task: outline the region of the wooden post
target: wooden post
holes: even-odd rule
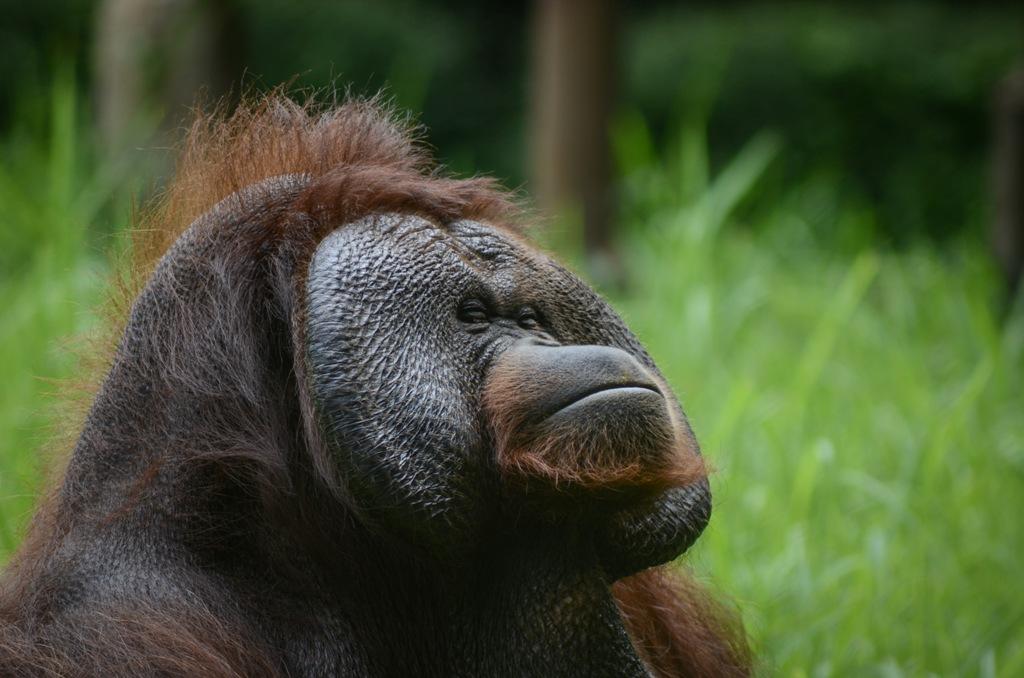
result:
[[[240,73],[239,56],[240,26],[230,0],[102,0],[96,11],[95,92],[99,132],[106,151],[115,158],[137,146],[165,142],[153,138],[154,133],[166,133],[176,128],[184,119],[202,92],[214,100],[227,93]]]
[[[1001,82],[997,90],[995,106],[994,147],[995,218],[992,231],[992,245],[996,258],[1002,268],[1011,297],[1019,288],[1024,267],[1024,67],[1013,72]]]
[[[583,241],[591,271],[602,282],[615,282],[618,272],[613,250],[612,225],[613,210],[609,126],[612,111],[615,65],[615,0],[537,0],[534,5],[532,86],[532,123],[531,144],[532,188],[541,208],[551,213],[579,210],[583,223]]]

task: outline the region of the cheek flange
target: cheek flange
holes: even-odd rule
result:
[[[439,291],[446,282],[444,263],[428,256],[432,225],[415,217],[375,217],[343,226],[319,243],[307,273],[306,358],[309,386],[328,461],[334,472],[341,499],[363,526],[444,558],[457,557],[475,546],[487,513],[481,448],[483,444],[477,425],[477,404],[467,396],[470,373],[452,354],[454,329],[436,321],[447,301]]]

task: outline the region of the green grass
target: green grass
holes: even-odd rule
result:
[[[77,99],[69,74],[57,78],[36,116],[23,116],[43,125],[18,129],[0,144],[0,383],[0,558],[4,561],[14,548],[33,507],[51,445],[53,424],[67,419],[54,395],[62,389],[59,381],[73,376],[75,361],[70,342],[94,324],[108,270],[101,251],[116,244],[110,230],[96,226],[103,206],[112,196],[116,175],[100,167],[90,156],[77,109]]]
[[[723,170],[709,171],[701,125],[686,125],[669,163],[657,162],[643,122],[626,118],[616,132],[628,228],[622,245],[632,284],[613,301],[649,348],[680,395],[713,466],[716,509],[710,529],[688,557],[695,569],[741,606],[767,676],[1024,675],[1024,425],[1024,317],[1018,312],[1003,323],[994,311],[997,285],[981,247],[960,243],[938,252],[922,246],[904,252],[825,246],[815,241],[807,220],[833,219],[837,230],[869,229],[872,214],[850,209],[814,210],[820,195],[810,188],[795,188],[771,212],[740,217],[740,208],[784,145],[770,135],[759,136]],[[63,417],[51,409],[49,378],[67,377],[75,368],[64,341],[87,328],[102,292],[105,241],[95,223],[116,182],[84,154],[72,97],[56,89],[43,143],[6,141],[0,170],[0,419],[0,558],[14,549],[40,483],[38,455],[47,438],[47,423]]]
[[[632,203],[645,222],[625,243],[634,287],[616,303],[673,383],[713,466],[716,506],[711,526],[689,558],[696,569],[739,602],[767,674],[789,676],[1024,675],[1024,529],[1024,315],[1018,312],[1002,324],[994,311],[998,288],[984,251],[967,243],[939,253],[924,246],[897,254],[866,249],[847,256],[834,255],[810,241],[796,213],[758,215],[758,225],[724,224],[779,147],[770,137],[758,138],[711,182],[696,133],[683,142],[678,161],[659,173],[679,179],[675,198],[667,200],[658,181],[640,168],[631,174]]]

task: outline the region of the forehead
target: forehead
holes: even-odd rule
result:
[[[380,276],[390,272],[405,276],[428,273],[433,277],[473,273],[494,275],[535,275],[543,271],[550,274],[558,268],[550,258],[531,247],[528,242],[513,233],[479,222],[464,220],[441,226],[422,218],[408,215],[375,215],[340,227],[324,239],[318,247],[310,266],[311,272],[326,268],[357,268]]]

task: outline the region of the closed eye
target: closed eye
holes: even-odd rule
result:
[[[458,319],[462,322],[473,325],[484,325],[489,324],[491,319],[486,305],[481,301],[477,299],[469,299],[461,303],[457,314]]]
[[[522,309],[519,313],[517,320],[518,323],[521,328],[531,330],[539,329],[541,325],[539,316],[533,308],[527,307]]]

